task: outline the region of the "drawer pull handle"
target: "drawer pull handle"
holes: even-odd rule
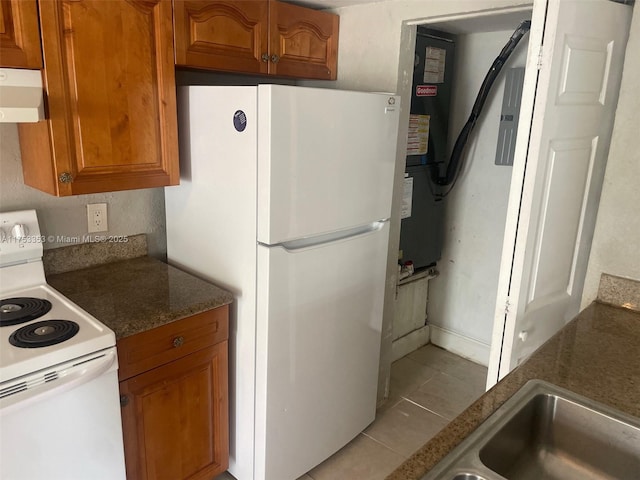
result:
[[[184,338],[181,336],[174,338],[173,342],[173,346],[177,348],[178,347],[182,346],[184,342]]]
[[[121,407],[125,407],[126,406],[129,404],[129,399],[127,395],[120,395],[120,403]]]

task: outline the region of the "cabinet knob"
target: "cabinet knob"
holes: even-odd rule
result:
[[[267,62],[269,61],[269,55],[267,53],[263,53],[261,57],[261,60],[266,63]]]
[[[274,63],[279,63],[277,62],[281,59],[280,58],[277,54],[273,54],[271,57],[271,61]]]
[[[64,172],[59,175],[59,181],[62,183],[71,183],[73,178],[71,174],[68,172]]]
[[[120,395],[120,403],[121,407],[124,407],[128,405],[129,401],[129,399],[127,395]]]
[[[184,342],[184,338],[181,336],[174,338],[173,342],[173,346],[177,348],[178,347],[182,346]]]

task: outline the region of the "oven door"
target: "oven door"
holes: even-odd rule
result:
[[[0,478],[15,480],[86,480],[114,480],[125,479],[125,473],[117,373],[117,357],[115,348],[110,348],[7,382],[0,385]]]

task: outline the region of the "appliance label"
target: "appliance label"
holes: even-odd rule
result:
[[[401,210],[401,219],[407,218],[411,216],[412,203],[413,185],[413,178],[409,177],[406,172],[403,185],[403,192]]]
[[[235,129],[239,132],[241,132],[245,130],[247,122],[246,114],[241,110],[237,110],[234,114],[233,118],[233,122]]]
[[[424,83],[444,83],[445,68],[446,50],[441,48],[431,47],[426,47],[425,56],[425,64],[423,78]]]
[[[428,150],[428,145],[430,121],[430,115],[422,115],[410,114],[408,131],[407,150],[407,155],[425,155]]]
[[[416,96],[420,97],[423,96],[437,96],[437,85],[419,85],[417,86],[416,87]]]

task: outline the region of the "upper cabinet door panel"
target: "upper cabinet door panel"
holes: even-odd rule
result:
[[[0,67],[7,67],[37,69],[42,69],[42,57],[40,45],[36,0],[0,0]]]
[[[58,185],[60,195],[152,187],[178,183],[176,114],[171,1],[137,1],[65,0],[39,2],[49,110],[51,142],[58,176],[63,172],[71,173],[72,182]]]
[[[265,0],[236,2],[226,1],[195,1],[175,0],[175,27],[176,65],[198,67],[220,70],[239,71],[250,73],[268,73],[268,57],[262,58],[267,55],[268,39],[268,4]]]
[[[294,5],[275,1],[270,1],[270,38],[271,68],[270,73],[281,76],[335,80],[337,75],[337,61],[339,16],[325,12],[312,10]]]

